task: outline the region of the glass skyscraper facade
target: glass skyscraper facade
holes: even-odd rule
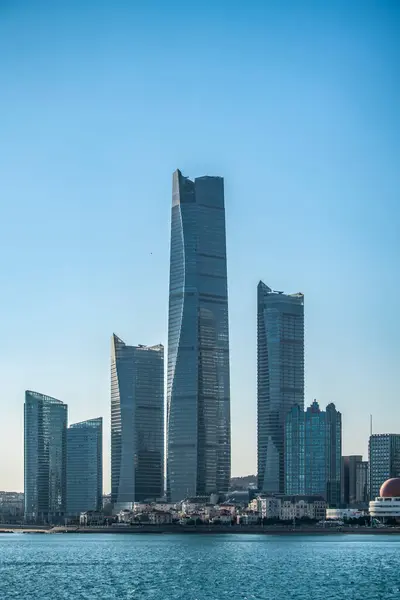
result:
[[[66,441],[67,419],[67,405],[56,399],[33,391],[26,391],[24,409],[24,485],[25,517],[27,521],[38,522],[59,522],[65,514],[66,504]]]
[[[369,479],[370,499],[373,500],[379,496],[380,487],[387,479],[395,477],[400,477],[400,434],[373,434],[369,440]]]
[[[102,417],[73,424],[67,429],[67,515],[76,516],[85,511],[98,511],[102,509],[102,491],[103,467],[102,454],[103,450],[102,441]]]
[[[357,468],[360,463],[362,463],[362,455],[342,456],[342,492],[341,503],[348,505],[353,505],[357,504]]]
[[[342,436],[341,413],[336,410],[334,404],[328,404],[326,411],[321,411],[318,403],[314,401],[310,407],[304,412],[298,406],[294,406],[287,415],[285,425],[285,493],[295,495],[303,494],[323,497],[331,507],[339,507],[341,500],[341,458]]]
[[[168,337],[167,410],[167,494],[171,501],[179,501],[187,497],[227,491],[229,487],[231,455],[228,306],[224,187],[223,178],[206,176],[191,180],[184,177],[178,169],[173,175]]]
[[[258,285],[257,304],[257,439],[258,491],[269,493],[284,493],[285,486],[284,463],[284,433],[286,416],[293,406],[299,406],[303,411],[304,405],[304,296],[300,293],[288,295],[273,290],[260,281]]]
[[[363,461],[356,464],[356,504],[367,504],[369,500],[369,484],[368,479],[369,465],[368,461]]]
[[[164,349],[163,345],[149,346],[128,346],[114,334],[112,340],[111,371],[111,473],[112,501],[115,511],[126,508],[130,509],[134,502],[154,500],[163,496],[164,490]]]
[[[304,412],[302,408],[298,405],[294,405],[287,415],[285,427],[285,443],[284,447],[285,467],[285,487],[284,491],[286,495],[305,495],[305,469],[304,465],[305,455],[304,443],[305,443],[304,429],[305,425]]]
[[[327,488],[326,499],[329,506],[334,507],[339,507],[341,502],[341,467],[342,445],[342,422],[341,413],[337,411],[334,403],[329,403],[326,408],[327,445]]]

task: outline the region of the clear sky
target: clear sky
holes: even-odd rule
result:
[[[200,2],[93,0],[0,0],[0,366],[1,380],[0,489],[23,489],[23,400],[26,387],[68,402],[70,422],[100,416],[105,418],[105,491],[109,489],[109,426],[110,336],[114,331],[129,344],[167,343],[170,205],[172,172],[179,167],[186,176],[220,175],[225,177],[230,308],[233,475],[256,471],[256,287],[260,278],[274,289],[305,293],[306,343],[306,404],[317,398],[324,407],[333,400],[344,415],[344,453],[366,453],[371,411],[376,432],[400,432],[400,232],[400,4],[395,1],[204,1]]]

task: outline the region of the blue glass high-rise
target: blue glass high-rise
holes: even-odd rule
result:
[[[102,455],[103,451],[102,440],[102,417],[97,418],[73,424],[67,429],[67,515],[76,516],[85,511],[98,511],[102,509],[103,470]]]
[[[375,434],[370,436],[369,441],[369,483],[370,499],[373,500],[379,496],[380,488],[385,481],[390,478],[400,477],[400,434]]]
[[[149,346],[142,345],[128,346],[114,334],[112,340],[111,371],[111,478],[113,511],[132,508],[134,502],[154,500],[163,496],[164,492],[164,349],[163,345]]]
[[[189,180],[178,169],[173,175],[168,336],[167,415],[167,493],[172,502],[188,497],[227,491],[229,486],[231,454],[228,305],[224,188],[223,178],[207,176]]]
[[[258,488],[260,492],[277,493],[284,494],[284,428],[286,415],[295,404],[303,410],[304,406],[304,296],[300,293],[287,295],[282,292],[275,292],[260,280],[257,290],[257,376],[258,394],[257,417],[258,467]]]
[[[285,430],[285,493],[293,495],[303,494],[323,497],[331,507],[339,507],[341,500],[341,464],[342,430],[341,413],[337,411],[334,404],[329,404],[325,411],[321,411],[318,402],[314,401],[305,412],[298,406],[293,406],[286,417]]]
[[[49,522],[56,523],[62,521],[65,514],[66,504],[66,447],[67,405],[59,400],[30,390],[25,392],[24,417],[24,480],[25,520],[35,522]]]

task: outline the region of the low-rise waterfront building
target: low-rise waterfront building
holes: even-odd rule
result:
[[[369,510],[371,518],[375,518],[384,522],[388,519],[395,519],[396,521],[400,521],[400,478],[392,478],[382,484],[379,495],[375,500],[370,501]]]
[[[261,519],[261,518],[258,512],[256,512],[249,510],[250,511],[246,511],[242,514],[236,517],[236,521],[238,525],[256,525],[260,523]]]
[[[285,496],[281,499],[280,520],[286,520],[301,519],[320,520],[325,518],[326,506],[326,500],[321,496]]]
[[[8,492],[0,491],[0,522],[7,523],[18,521],[22,520],[24,513],[24,494],[17,492]]]
[[[254,501],[250,506],[252,510],[256,509],[256,510],[260,515],[262,519],[280,519],[280,511],[281,501],[279,497],[271,496],[260,496],[255,499],[256,504],[254,506]]]
[[[360,510],[356,508],[326,508],[326,520],[342,520],[357,519],[366,516],[366,511]]]
[[[299,495],[287,496],[283,495],[281,496],[259,496],[249,504],[249,509],[255,512],[263,519],[272,519],[289,520],[307,518],[314,520],[319,520],[325,518],[326,502],[322,496],[311,496]]]
[[[209,496],[202,496],[198,497],[188,498],[181,502],[181,509],[182,513],[186,515],[190,515],[194,513],[204,509],[204,508],[209,502]]]
[[[94,526],[94,525],[98,526],[104,524],[104,516],[102,512],[98,511],[91,510],[89,511],[85,511],[80,514],[79,519],[79,524],[84,527],[89,526]]]
[[[162,511],[158,510],[152,510],[152,511],[148,513],[149,518],[149,522],[152,524],[160,525],[165,524],[171,524],[173,519],[172,514],[171,512]]]

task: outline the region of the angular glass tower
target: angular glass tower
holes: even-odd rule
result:
[[[300,293],[289,295],[274,291],[261,281],[258,285],[257,304],[257,384],[258,388],[257,417],[257,436],[258,488],[260,492],[279,493],[283,494],[285,485],[284,472],[284,430],[286,415],[295,404],[303,410],[304,406],[304,296]]]
[[[76,516],[85,511],[98,511],[102,509],[102,485],[103,473],[102,454],[103,450],[102,443],[102,417],[70,425],[67,431],[67,515]]]
[[[111,373],[111,474],[112,500],[114,511],[132,507],[133,503],[162,497],[164,493],[164,349],[163,345],[149,346],[128,346],[114,334],[112,340]]]
[[[228,305],[224,189],[223,178],[206,176],[190,180],[177,171],[173,174],[168,337],[167,411],[167,494],[171,501],[179,501],[187,497],[227,491],[229,486],[231,457]]]
[[[34,522],[59,522],[65,514],[66,502],[66,447],[67,405],[56,399],[33,391],[26,391],[24,409],[24,479],[25,519]]]

